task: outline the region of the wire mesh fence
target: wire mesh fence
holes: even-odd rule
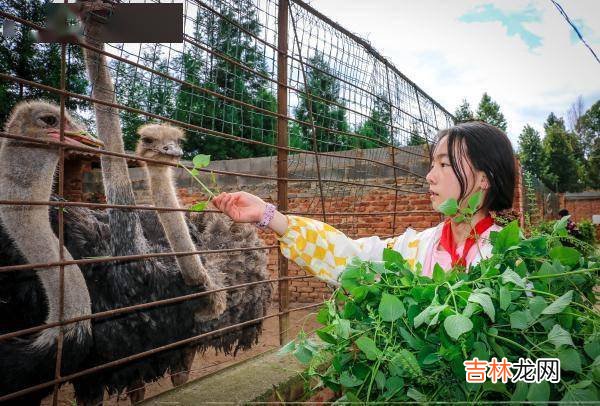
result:
[[[151,239],[151,224],[166,222],[164,214],[190,211],[175,204],[142,205],[128,195],[132,189],[128,176],[117,179],[118,165],[134,162],[176,170],[182,163],[134,154],[140,125],[157,122],[179,126],[188,134],[182,145],[185,160],[204,153],[223,164],[199,170],[198,177],[216,175],[217,183],[251,184],[284,212],[319,217],[352,236],[374,233],[394,235],[409,223],[422,228],[418,214],[434,216],[424,195],[424,175],[429,163],[429,148],[438,129],[451,125],[454,117],[365,42],[300,0],[244,0],[217,1],[187,0],[183,2],[184,42],[167,44],[99,44],[89,29],[83,42],[36,45],[30,37],[31,30],[42,30],[43,12],[31,5],[5,2],[0,18],[17,24],[16,36],[2,39],[4,55],[18,54],[20,63],[3,57],[0,87],[3,123],[9,121],[8,111],[20,100],[43,98],[55,102],[60,114],[56,137],[51,139],[17,126],[6,126],[1,134],[0,154],[28,151],[23,158],[12,156],[12,165],[1,166],[4,191],[0,196],[5,254],[0,262],[3,316],[16,304],[24,303],[22,278],[29,277],[36,287],[27,287],[43,309],[33,314],[8,314],[0,329],[0,352],[20,355],[27,366],[5,365],[20,372],[0,388],[0,402],[23,396],[41,396],[51,388],[56,405],[59,385],[70,380],[89,387],[94,379],[114,393],[139,389],[140,381],[154,379],[164,373],[181,374],[181,354],[192,346],[232,350],[225,336],[247,349],[261,332],[246,333],[266,318],[278,317],[281,341],[287,340],[289,312],[316,307],[318,303],[291,309],[290,304],[292,282],[310,278],[298,270],[291,272],[285,259],[279,255],[271,275],[257,273],[256,280],[226,278],[224,286],[197,288],[181,285],[181,259],[200,254],[204,263],[222,266],[237,257],[265,251],[276,257],[277,242],[265,237],[262,244],[203,245],[203,228],[216,210],[196,215],[195,250],[179,250],[163,236]],[[75,151],[101,160],[106,204],[63,200],[68,191],[64,159]],[[194,319],[193,305],[220,292],[226,292],[241,314],[219,322]],[[104,148],[76,145],[66,137],[70,117],[106,141]],[[71,312],[71,277],[80,271],[85,279],[92,311]],[[151,334],[171,328],[182,330],[145,343],[99,347],[98,341],[116,340],[119,332]],[[22,226],[10,228],[9,213],[16,213],[24,219],[49,209],[52,235]],[[75,242],[77,229],[84,220],[96,225],[96,249]],[[111,8],[80,15],[86,29],[111,16]],[[74,341],[71,328],[87,324],[97,343],[81,345],[84,339]],[[46,331],[57,332],[42,353],[26,350]],[[280,308],[269,315],[259,294],[269,298],[274,285]],[[36,250],[32,240],[49,237],[44,246],[53,245],[52,255],[28,255]],[[188,314],[190,322],[160,327],[158,321]],[[122,142],[106,133],[106,121],[117,122]],[[56,308],[50,294],[46,279],[55,284]],[[134,286],[117,286],[127,274]],[[48,165],[32,170],[43,157],[49,158]],[[229,163],[254,158],[247,167]],[[76,386],[76,396],[94,397]],[[258,296],[252,306],[240,298]],[[182,288],[166,290],[160,281]],[[134,245],[142,233],[146,246]],[[246,315],[239,306],[255,308]],[[153,371],[140,377],[143,367]],[[117,346],[118,351],[98,355]],[[141,295],[151,285],[149,297]],[[37,179],[30,183],[23,173]],[[106,72],[109,82],[100,80]],[[57,183],[52,181],[57,167]]]

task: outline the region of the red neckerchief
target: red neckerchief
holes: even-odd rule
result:
[[[451,220],[449,219],[445,222],[442,231],[441,238],[439,244],[443,248],[451,255],[452,266],[460,265],[462,266],[466,266],[466,256],[471,248],[475,243],[475,234],[478,236],[482,235],[485,231],[493,225],[493,220],[491,216],[487,216],[478,222],[465,242],[464,248],[460,257],[458,255],[456,251],[456,245],[454,241],[451,226]]]

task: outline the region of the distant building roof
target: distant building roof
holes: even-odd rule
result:
[[[591,199],[600,198],[600,190],[590,190],[592,191],[587,191],[576,193],[571,193],[569,192],[565,193],[565,198],[568,199],[574,200],[583,199]]]

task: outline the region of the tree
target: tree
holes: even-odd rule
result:
[[[299,96],[299,104],[295,112],[296,118],[305,122],[314,123],[317,143],[317,151],[322,152],[349,149],[352,145],[347,135],[342,134],[338,132],[348,132],[345,109],[340,106],[342,102],[339,97],[340,87],[339,81],[335,78],[334,73],[325,60],[323,55],[318,53],[309,59],[306,69],[307,81]],[[312,140],[312,125],[301,125],[302,136],[307,139]],[[330,130],[340,131],[335,132]]]
[[[458,123],[468,121],[470,121],[474,119],[474,115],[470,107],[470,105],[466,99],[463,99],[462,103],[458,107],[455,112],[455,116],[456,120]]]
[[[425,135],[423,135],[421,124],[417,119],[413,119],[411,124],[410,137],[407,143],[408,146],[414,146],[426,144],[427,142]]]
[[[373,107],[369,118],[359,126],[356,132],[361,135],[367,136],[373,139],[382,141],[388,144],[392,142],[390,134],[390,108],[388,100],[383,96],[380,98],[375,98]],[[352,141],[354,148],[364,149],[367,148],[378,148],[383,146],[382,143],[361,138],[354,137]]]
[[[598,139],[600,138],[600,100],[598,100],[578,119],[578,127],[583,146],[584,146],[584,154],[586,158],[590,157]]]
[[[276,140],[276,116],[262,113],[248,107],[200,91],[189,85],[182,85],[176,98],[175,116],[180,120],[208,129],[236,136],[274,144]],[[232,24],[227,20],[234,21],[245,30],[259,37],[261,27],[254,8],[248,0],[237,0],[235,11],[231,6],[219,5],[219,11],[223,17],[200,7],[197,14],[194,35],[197,41],[201,42],[215,51],[241,63],[252,70],[267,74],[264,53],[257,43],[239,27]],[[277,109],[276,99],[270,90],[266,79],[213,54],[204,59],[196,50],[186,51],[181,60],[185,81],[237,100],[275,113]],[[190,157],[200,152],[212,155],[214,159],[225,159],[272,155],[276,149],[267,146],[238,142],[214,136],[204,132],[197,132],[188,137],[184,145],[185,157]]]
[[[20,24],[15,36],[10,38],[0,35],[0,71],[14,76],[57,88],[60,88],[60,46],[56,44],[44,44],[35,42],[30,28]],[[58,94],[53,93],[8,81],[0,81],[0,122],[5,122],[12,107],[21,99],[43,98],[59,102],[60,98]],[[87,82],[81,47],[69,45],[67,49],[67,87],[70,91],[81,94],[86,94]],[[23,19],[40,24],[44,22],[46,13],[45,6],[50,2],[37,0],[26,1],[0,0],[0,9]],[[87,103],[77,99],[69,98],[66,103],[67,109],[87,108]]]
[[[499,104],[493,101],[490,96],[486,93],[484,93],[478,106],[476,114],[476,119],[483,121],[496,127],[502,130],[502,131],[506,131],[507,127],[507,123],[503,114],[501,113]]]
[[[540,136],[538,132],[533,127],[526,125],[521,133],[519,137],[519,157],[522,165],[525,170],[537,178],[541,178],[543,173],[544,153]]]
[[[551,114],[544,126],[546,130],[546,135],[543,142],[545,161],[543,179],[547,186],[558,192],[563,192],[570,191],[575,192],[583,189],[584,183],[581,179],[581,172],[573,151],[572,141],[564,126],[564,121]]]
[[[560,128],[564,131],[566,131],[565,124],[563,118],[559,117],[558,117],[552,112],[551,112],[548,117],[545,123],[544,124],[544,128],[547,132],[547,129],[553,126],[557,126]]]
[[[583,154],[585,158],[586,166],[586,178],[588,186],[595,189],[600,189],[600,100],[597,100],[579,119],[578,124],[579,134],[583,148]]]
[[[587,181],[588,186],[594,189],[600,189],[600,138],[596,138],[587,162],[588,162],[587,173]]]
[[[567,118],[570,131],[578,133],[581,131],[579,127],[580,123],[580,119],[584,113],[584,104],[582,96],[578,96],[575,102],[572,104],[567,113]]]

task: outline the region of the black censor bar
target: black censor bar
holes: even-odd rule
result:
[[[102,31],[97,35],[97,39],[106,43],[183,43],[183,4],[147,4],[134,4],[106,3],[107,8],[96,11],[90,18],[100,18],[104,23]],[[35,31],[34,35],[37,42],[46,43],[77,43],[84,39],[84,33],[77,15],[81,12],[84,1],[73,4],[60,4],[52,3],[47,5],[46,19],[43,30]],[[13,23],[5,20],[2,32],[3,36],[9,38],[17,33]]]

